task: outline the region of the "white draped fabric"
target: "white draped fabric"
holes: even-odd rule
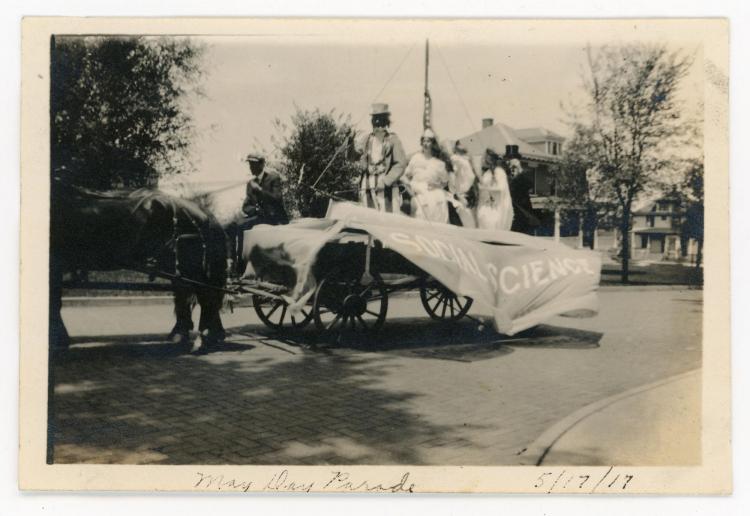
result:
[[[488,170],[483,173],[479,186],[479,196],[477,210],[477,217],[478,227],[482,229],[493,229],[506,231],[510,230],[513,220],[513,206],[506,172],[500,167],[496,167],[493,172]]]
[[[448,204],[448,195],[444,188],[448,185],[448,174],[444,162],[434,157],[427,158],[423,153],[419,152],[412,157],[405,171],[406,182],[411,186],[414,196],[412,203],[413,216],[433,222],[447,223],[449,219]]]

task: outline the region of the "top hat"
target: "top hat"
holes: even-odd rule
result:
[[[390,115],[389,107],[387,103],[372,103],[370,115],[372,116],[381,115]]]
[[[258,163],[265,163],[265,158],[263,155],[255,153],[251,153],[246,156],[244,161],[251,163],[255,162]]]
[[[505,158],[508,159],[516,158],[516,159],[521,157],[519,150],[519,146],[517,145],[506,145],[505,150]]]

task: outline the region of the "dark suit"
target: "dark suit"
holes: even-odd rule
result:
[[[242,207],[242,211],[248,219],[256,219],[254,224],[269,224],[274,225],[283,224],[287,224],[289,220],[283,204],[281,179],[279,175],[270,171],[264,171],[259,178],[255,181],[260,187],[260,189],[253,189],[252,182],[248,182],[246,189],[246,196]]]
[[[529,234],[533,234],[534,228],[539,225],[539,221],[533,213],[533,209],[530,194],[531,190],[534,185],[533,180],[529,172],[524,171],[513,177],[510,183],[510,190],[514,211],[514,216],[511,231],[519,232]]]
[[[244,216],[235,221],[227,230],[232,241],[237,241],[234,255],[237,263],[239,273],[245,272],[242,257],[244,231],[250,229],[256,225],[261,224],[279,225],[289,223],[289,219],[283,204],[281,179],[279,175],[270,171],[264,171],[255,181],[260,188],[254,188],[249,181],[246,188],[246,196],[242,206]]]

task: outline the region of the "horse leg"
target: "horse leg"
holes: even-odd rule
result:
[[[199,351],[206,351],[210,346],[224,341],[226,333],[221,320],[220,314],[223,298],[223,293],[207,289],[200,289],[197,293],[198,301],[200,305],[200,319],[199,324],[200,340]]]
[[[179,286],[176,286],[174,290],[174,309],[176,318],[176,322],[168,337],[174,344],[185,344],[189,342],[189,332],[193,329],[192,314],[193,306],[194,302],[191,289]]]

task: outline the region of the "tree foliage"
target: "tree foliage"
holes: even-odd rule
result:
[[[702,251],[704,239],[704,165],[702,160],[693,160],[689,165],[685,174],[684,179],[680,187],[681,196],[685,210],[682,228],[682,234],[685,239],[690,238],[695,239],[697,243],[697,248],[696,267],[700,267],[702,259]]]
[[[356,133],[348,116],[337,114],[333,111],[323,112],[317,109],[310,111],[297,108],[288,125],[277,119],[275,125],[277,134],[272,141],[281,155],[281,171],[287,180],[285,184],[285,202],[287,207],[302,216],[323,217],[330,198],[356,199],[355,182],[359,174],[359,167],[354,157],[353,143]]]
[[[638,195],[659,183],[660,174],[674,166],[673,150],[683,144],[687,131],[687,125],[678,96],[679,87],[689,68],[690,61],[678,52],[669,51],[666,47],[642,44],[588,49],[588,65],[584,81],[586,103],[575,114],[571,121],[575,136],[573,148],[568,147],[569,163],[574,166],[579,180],[571,187],[592,189],[604,204],[611,203],[622,235],[622,280],[627,283],[630,251],[627,235],[630,229],[633,203]]]
[[[51,156],[53,171],[72,183],[103,189],[119,186],[135,187],[153,184],[159,175],[182,172],[187,167],[187,152],[192,132],[191,120],[185,101],[189,94],[198,92],[197,84],[201,74],[200,66],[201,47],[185,38],[93,37],[54,37],[52,45],[51,94]]]
[[[593,231],[598,227],[613,227],[616,208],[612,201],[610,185],[600,180],[598,169],[589,152],[589,147],[591,136],[587,128],[580,126],[566,143],[566,150],[558,166],[553,169],[555,185],[555,195],[552,199],[553,203],[564,209],[575,210],[584,215],[584,228],[588,231]]]

